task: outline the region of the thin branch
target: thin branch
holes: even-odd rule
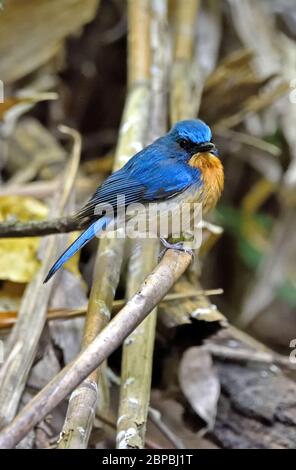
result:
[[[184,443],[182,441],[168,425],[162,420],[162,416],[160,412],[156,409],[151,407],[149,407],[148,414],[148,416],[151,421],[173,445],[176,449],[184,449],[185,447]]]
[[[49,309],[47,313],[47,321],[57,320],[61,319],[68,320],[86,315],[87,309],[87,305],[74,308],[59,308]],[[196,298],[202,295],[205,296],[223,295],[223,289],[219,289],[201,290],[194,291],[188,290],[184,292],[177,292],[169,294],[163,299],[160,305],[161,306],[167,302],[176,301],[184,299]],[[6,311],[1,313],[0,322],[0,329],[7,329],[12,327],[17,322],[17,311]],[[121,310],[126,304],[127,300],[123,299],[113,300],[111,315],[112,317]]]
[[[237,362],[251,362],[255,363],[272,365],[273,364],[283,367],[296,370],[296,364],[291,361],[289,357],[286,357],[276,353],[270,352],[249,350],[244,348],[234,348],[218,344],[211,343],[207,343],[202,347],[208,352],[215,357],[219,359]]]
[[[144,319],[162,299],[188,267],[191,261],[191,256],[187,253],[182,253],[172,250],[168,250],[159,264],[155,269],[146,279],[136,294],[130,299],[126,305],[85,350],[71,363],[66,367],[40,392],[22,410],[12,423],[5,428],[0,434],[0,448],[12,448],[40,421],[62,400],[113,352],[124,340]]]
[[[79,230],[82,228],[82,223],[78,220],[71,216],[66,216],[64,217],[56,218],[56,219],[40,221],[22,222],[17,222],[13,221],[5,222],[0,224],[0,238],[9,238],[36,237],[44,236],[52,234],[63,233],[67,233]]]

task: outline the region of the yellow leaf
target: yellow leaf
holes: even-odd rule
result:
[[[26,238],[16,238],[0,240],[0,279],[24,283],[30,281],[40,266],[40,262],[37,256],[37,251],[40,243],[40,239],[35,237],[28,237]],[[48,211],[46,205],[35,199],[30,197],[10,196],[4,196],[0,198],[0,221],[14,220],[25,221],[41,220],[46,218]]]
[[[40,260],[38,257],[38,251],[40,244],[40,237],[27,237],[25,238],[20,238],[0,239],[0,280],[7,280],[20,283],[27,283],[32,279],[40,266]],[[43,220],[47,218],[48,212],[47,206],[38,200],[32,197],[10,196],[0,196],[0,223],[5,221],[12,220],[20,221],[24,222],[36,220]],[[64,266],[75,275],[80,276],[78,267],[79,263],[80,253],[76,253]],[[69,240],[69,244],[73,242],[80,233],[76,232],[70,235]]]

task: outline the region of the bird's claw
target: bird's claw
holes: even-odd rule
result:
[[[160,238],[161,243],[163,244],[164,248],[160,253],[158,257],[158,261],[161,261],[165,253],[168,249],[173,249],[175,250],[184,252],[190,254],[194,259],[194,250],[185,246],[183,242],[171,243],[169,243],[166,239],[162,238]]]

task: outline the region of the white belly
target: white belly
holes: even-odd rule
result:
[[[170,237],[179,238],[183,235],[193,233],[195,224],[201,220],[202,206],[199,202],[201,200],[202,188],[196,184],[180,194],[165,201],[141,205],[130,206],[127,212],[126,225],[126,230],[127,236],[136,235],[136,231],[141,239],[147,237],[151,238],[158,237],[166,238]]]

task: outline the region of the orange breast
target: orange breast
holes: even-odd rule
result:
[[[220,197],[224,187],[224,173],[223,166],[219,158],[210,153],[198,153],[193,155],[189,161],[189,165],[200,170],[202,175],[203,183],[203,189],[202,200],[203,208],[204,212],[207,212],[214,208],[217,202]]]

